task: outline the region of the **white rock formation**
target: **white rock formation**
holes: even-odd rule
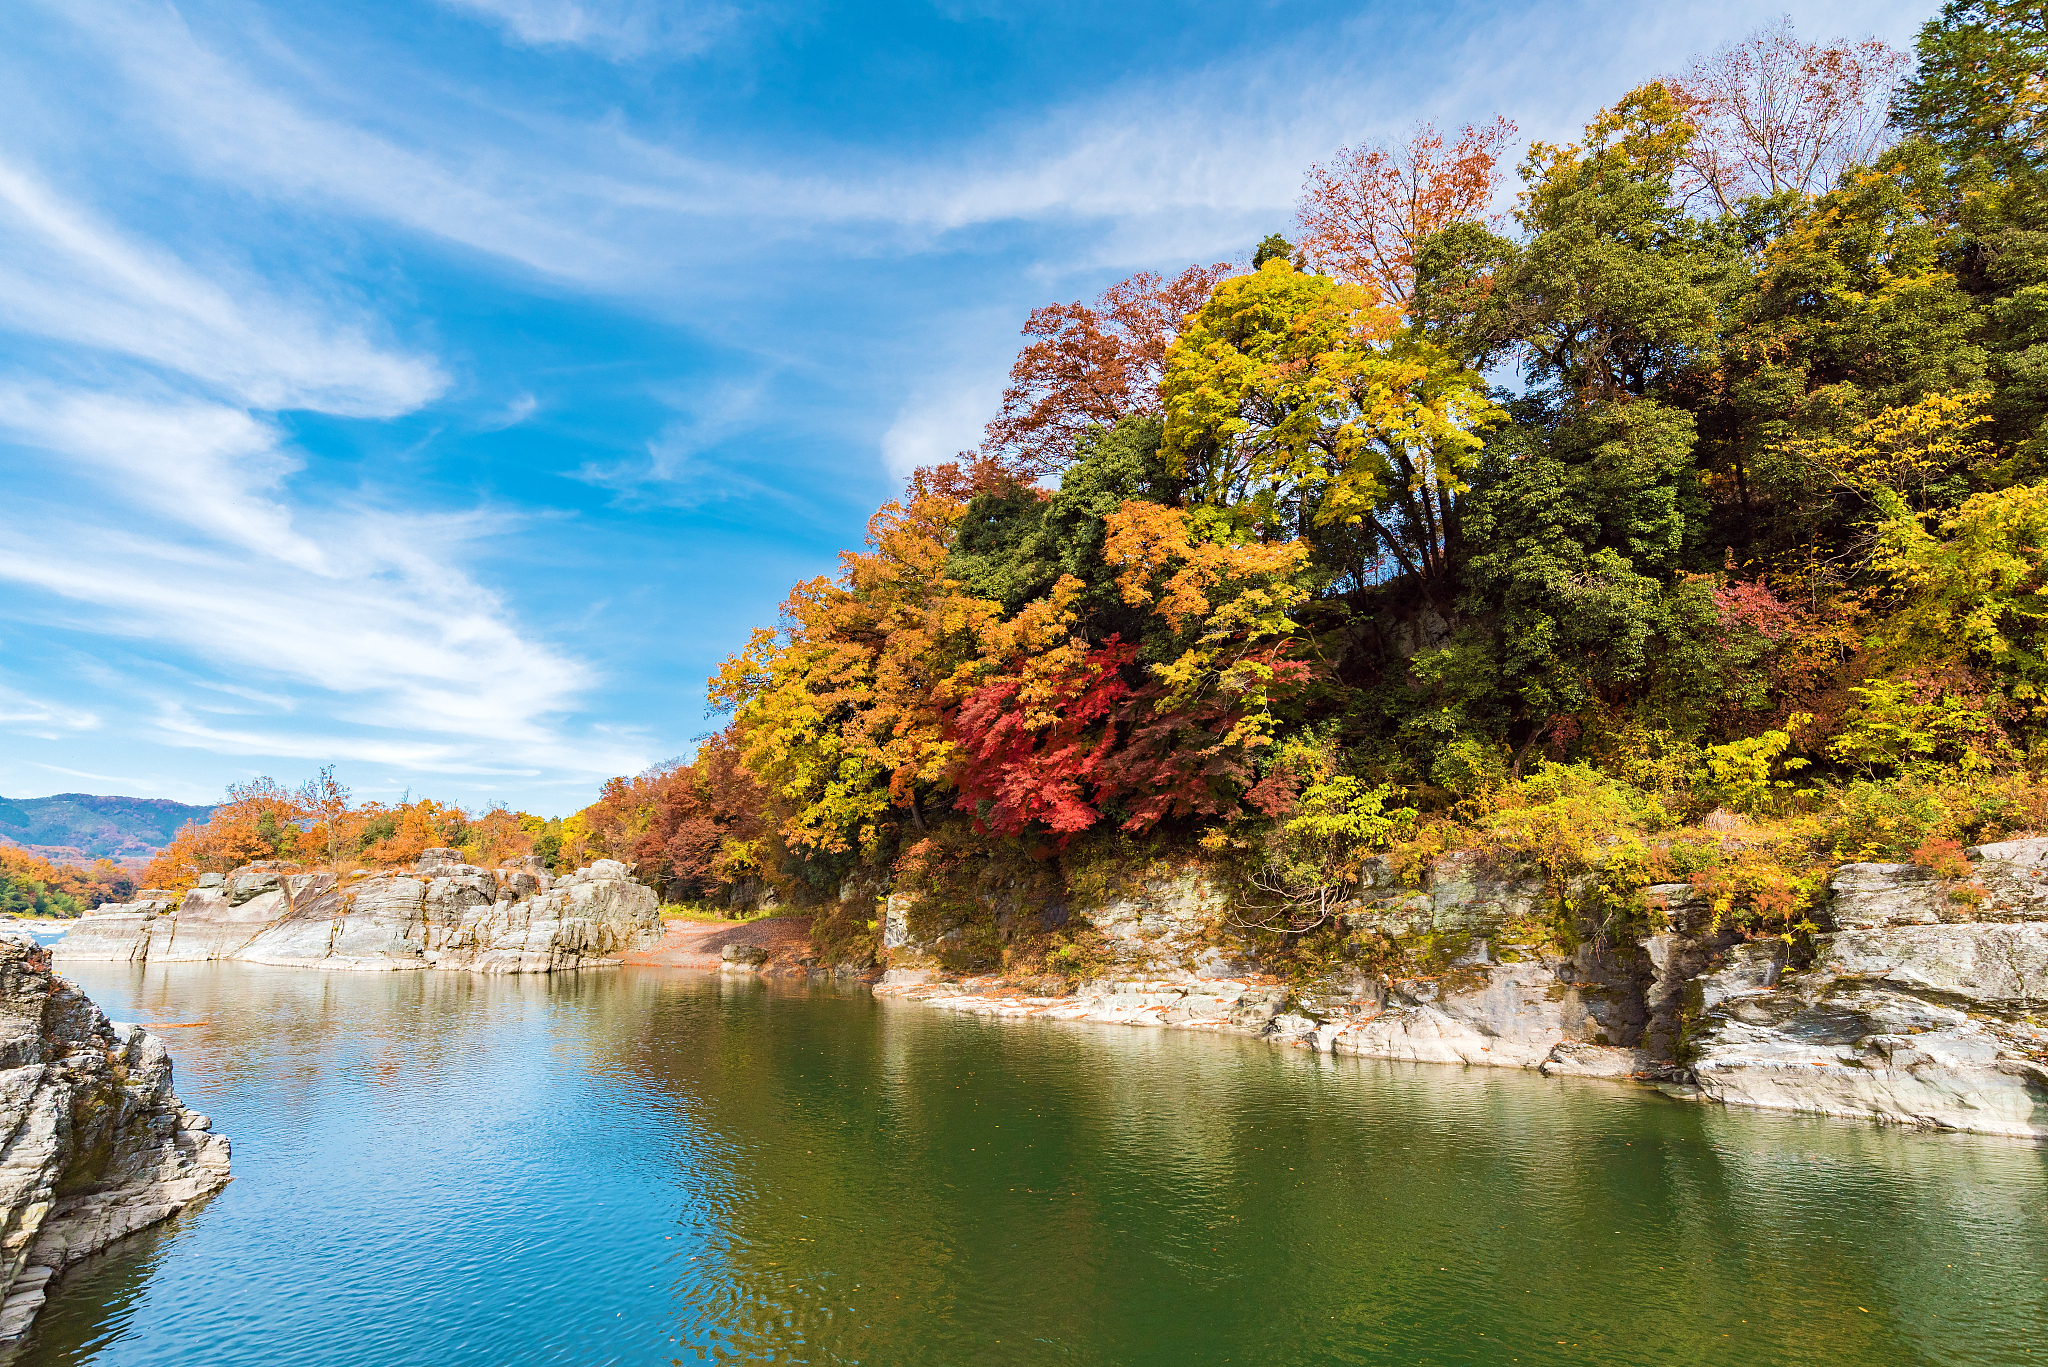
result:
[[[166,893],[145,892],[128,904],[107,904],[77,921],[57,949],[57,961],[121,960],[159,963],[225,959],[280,966],[383,971],[443,968],[488,972],[545,972],[618,963],[618,954],[660,937],[658,898],[619,861],[603,860],[556,880],[531,861],[493,871],[461,863],[455,850],[428,850],[410,874],[372,873],[339,880],[329,872],[303,873],[282,862],[256,863],[197,886],[174,904]]]
[[[1914,865],[1843,865],[1831,879],[1830,915],[1839,929],[1817,937],[1812,964],[1789,972],[1783,945],[1744,945],[1721,970],[1698,978],[1701,1024],[1693,1070],[1704,1095],[1731,1104],[1859,1117],[1996,1134],[2048,1137],[2048,1032],[2034,1023],[2048,1006],[2048,839],[1991,844],[1968,851],[1974,867],[1966,885],[1946,883]]]
[[[47,1284],[70,1264],[216,1190],[229,1180],[229,1143],[211,1130],[208,1118],[185,1109],[172,1092],[172,1067],[162,1042],[137,1026],[113,1024],[71,984],[50,974],[50,952],[14,938],[0,938],[0,1184],[0,1351],[20,1343],[45,1297]]]
[[[1947,882],[1918,865],[1848,864],[1835,871],[1808,967],[1789,972],[1790,945],[1716,928],[1706,904],[1688,884],[1646,888],[1653,928],[1634,943],[1587,943],[1565,957],[1505,942],[1514,925],[1542,912],[1540,883],[1491,871],[1473,855],[1448,856],[1422,888],[1403,886],[1382,866],[1344,918],[1352,932],[1462,947],[1447,971],[1413,979],[1340,971],[1321,983],[1287,986],[1260,974],[1246,947],[1230,944],[1227,895],[1195,869],[1155,878],[1074,914],[1094,927],[1116,968],[1067,995],[1036,995],[996,978],[949,979],[910,936],[911,902],[901,893],[888,898],[890,971],[876,991],[970,1013],[1235,1031],[1321,1052],[1400,1060],[1538,1068],[1549,1074],[1641,1078],[1721,1102],[1999,1134],[2048,1137],[2048,1032],[2033,1022],[2048,1019],[2048,838],[1973,848],[1971,877]]]

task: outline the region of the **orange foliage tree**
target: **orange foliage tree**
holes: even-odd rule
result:
[[[178,891],[192,887],[203,873],[223,873],[258,860],[283,860],[310,866],[388,866],[410,864],[428,847],[458,848],[472,864],[494,864],[532,851],[534,821],[499,805],[478,816],[458,806],[425,799],[354,804],[329,767],[296,791],[267,776],[228,786],[226,799],[203,825],[189,822],[152,860],[142,876],[146,886]]]
[[[663,765],[635,777],[608,780],[598,802],[577,815],[595,844],[614,857],[633,862],[637,875],[662,889],[666,901],[710,901],[729,888],[757,879],[777,849],[765,791],[743,766],[734,736],[727,731],[706,740],[692,762]]]
[[[74,916],[109,901],[127,901],[136,889],[133,877],[110,860],[100,859],[88,869],[54,863],[24,850],[0,845],[0,914]]]
[[[228,871],[257,860],[298,858],[307,814],[299,796],[266,775],[246,782],[227,784],[226,800],[215,808],[206,824],[187,823],[168,846],[158,852],[144,872],[143,880],[149,887],[176,890],[190,888],[203,873]]]
[[[1499,116],[1490,124],[1468,127],[1451,146],[1433,126],[1421,123],[1402,146],[1378,144],[1342,149],[1330,162],[1311,167],[1297,213],[1301,249],[1311,266],[1346,283],[1371,288],[1380,300],[1405,306],[1413,291],[1415,252],[1426,238],[1452,224],[1486,219],[1498,181],[1497,160],[1516,126]]]
[[[953,753],[945,720],[985,671],[981,635],[1000,618],[1000,605],[966,596],[945,572],[946,557],[966,504],[955,492],[959,470],[917,471],[904,500],[888,503],[870,520],[867,552],[843,552],[840,578],[798,584],[783,608],[784,631],[757,631],[747,650],[727,661],[710,684],[713,703],[733,711],[742,761],[765,784],[782,817],[778,833],[791,847],[828,852],[872,847],[899,809],[922,826],[919,790],[942,786]]]
[[[987,425],[982,451],[1026,479],[1059,471],[1073,460],[1074,441],[1092,425],[1111,429],[1121,418],[1161,412],[1158,389],[1166,352],[1186,315],[1202,305],[1215,283],[1233,271],[1229,263],[1190,266],[1169,280],[1153,272],[1141,272],[1108,288],[1091,306],[1078,302],[1048,305],[1032,311],[1022,331],[1031,340],[1014,363],[998,416]]]

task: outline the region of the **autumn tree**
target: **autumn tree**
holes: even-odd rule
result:
[[[1032,340],[1016,358],[998,416],[987,425],[982,452],[1027,479],[1057,472],[1074,460],[1074,442],[1092,427],[1113,428],[1121,418],[1160,412],[1158,389],[1166,352],[1186,316],[1201,305],[1216,282],[1232,272],[1229,263],[1188,267],[1170,280],[1146,270],[1106,289],[1093,304],[1051,304],[1032,311],[1022,333]]]
[[[1889,99],[1910,58],[1878,39],[1820,44],[1799,41],[1787,17],[1695,62],[1669,85],[1693,123],[1694,137],[1680,160],[1673,187],[1682,202],[1704,194],[1721,212],[1730,212],[1741,198],[1794,192],[1812,196],[1830,190],[1845,169],[1869,163],[1891,138],[1887,120]]]
[[[944,786],[953,754],[945,720],[987,668],[981,652],[981,634],[1002,615],[998,604],[968,597],[946,573],[948,553],[968,504],[942,486],[945,472],[918,471],[904,499],[884,505],[869,523],[868,552],[843,552],[841,576],[799,584],[785,604],[782,632],[757,631],[747,649],[726,661],[710,685],[714,704],[731,711],[745,764],[769,789],[783,814],[780,834],[792,847],[827,853],[874,848],[901,810],[916,827],[925,824],[920,792]]]
[[[0,845],[0,914],[69,917],[81,915],[108,901],[128,901],[137,890],[133,876],[106,859],[99,859],[87,870],[68,864],[58,864],[22,849]]]
[[[573,818],[595,846],[634,865],[636,875],[660,888],[669,902],[714,900],[743,882],[759,878],[773,862],[768,795],[742,764],[734,731],[729,729],[704,740],[692,761],[661,764],[634,777],[607,780],[598,801]]]
[[[227,800],[216,806],[204,824],[189,823],[152,860],[142,877],[148,886],[178,890],[190,888],[203,873],[226,873],[257,860],[303,861],[323,857],[336,866],[358,861],[371,866],[410,865],[429,847],[462,848],[473,863],[495,863],[530,852],[534,837],[522,815],[497,805],[479,816],[456,804],[406,797],[396,804],[354,803],[329,766],[295,790],[268,776],[227,786]]]
[[[1482,379],[1419,333],[1394,330],[1392,317],[1363,288],[1296,271],[1286,261],[1272,261],[1256,273],[1222,283],[1170,352],[1163,392],[1169,409],[1163,454],[1188,479],[1190,496],[1239,527],[1287,528],[1300,534],[1331,523],[1364,528],[1410,574],[1430,584],[1443,579],[1458,530],[1458,501],[1482,440],[1475,434],[1500,416]]]
[[[1370,289],[1378,300],[1405,307],[1413,294],[1416,252],[1425,240],[1453,224],[1487,219],[1498,183],[1497,159],[1516,128],[1498,116],[1490,125],[1468,126],[1453,145],[1430,124],[1419,124],[1403,145],[1375,144],[1343,149],[1327,163],[1312,166],[1297,211],[1303,253],[1309,265],[1346,283]]]
[[[1301,581],[1311,550],[1302,539],[1263,542],[1190,510],[1133,500],[1108,517],[1105,553],[1127,604],[1150,611],[1164,632],[1148,643],[1147,681],[1123,708],[1124,734],[1120,747],[1104,760],[1100,799],[1125,808],[1124,830],[1141,830],[1169,818],[1233,819],[1254,782],[1256,764],[1280,725],[1279,706],[1308,683],[1310,667],[1298,657],[1296,612],[1309,596]]]
[[[957,809],[975,813],[978,828],[1001,835],[1016,836],[1034,821],[1061,838],[1091,827],[1102,816],[1099,805],[1105,765],[1117,740],[1115,711],[1131,690],[1122,673],[1136,659],[1137,647],[1113,637],[1094,647],[1076,630],[1083,583],[1064,575],[1044,599],[1034,602],[988,634],[987,649],[1000,666],[966,698],[951,722],[959,746],[954,775]]]
[[[315,776],[300,787],[296,794],[300,808],[317,826],[309,833],[322,839],[329,864],[339,863],[343,837],[343,824],[349,811],[351,794],[349,788],[337,779],[334,765],[321,767]]]
[[[1414,808],[1388,806],[1398,795],[1387,785],[1368,785],[1353,775],[1335,772],[1331,744],[1299,741],[1290,745],[1281,767],[1301,771],[1304,787],[1270,826],[1259,862],[1248,876],[1249,896],[1231,911],[1234,922],[1245,930],[1290,936],[1307,934],[1333,921],[1355,903],[1367,858],[1393,835],[1411,827],[1418,813]]]
[[[307,813],[298,795],[267,775],[227,785],[225,801],[215,807],[204,825],[188,823],[167,846],[155,855],[143,876],[148,886],[170,889],[190,888],[200,873],[225,872],[257,860],[290,859],[297,855]]]

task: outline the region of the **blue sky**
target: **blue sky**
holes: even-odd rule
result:
[[[907,470],[977,442],[1032,306],[1091,295],[1133,271],[1239,257],[1289,220],[1304,170],[1342,145],[1507,113],[1527,138],[1565,138],[1621,90],[1789,12],[1804,37],[1909,37],[1932,3],[1007,4],[727,5],[625,0],[294,1],[0,0],[0,485],[10,537],[0,559],[0,793],[101,792],[212,801],[225,783],[266,772],[293,783],[331,762],[362,797],[412,793],[559,814],[586,804],[603,778],[686,752],[707,729],[702,682],[801,578],[827,572]]]

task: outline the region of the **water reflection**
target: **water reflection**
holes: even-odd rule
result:
[[[553,978],[326,974],[235,965],[79,966],[82,983],[118,1017],[173,1024],[181,1092],[235,1138],[237,1181],[206,1209],[74,1279],[49,1310],[32,1363],[270,1363],[284,1346],[303,1360],[340,1364],[787,1362],[950,1363],[1888,1361],[2003,1362],[2041,1326],[2048,1173],[2036,1147],[1691,1107],[1620,1087],[1499,1071],[1333,1060],[1226,1037],[954,1018],[859,993],[641,970]]]

